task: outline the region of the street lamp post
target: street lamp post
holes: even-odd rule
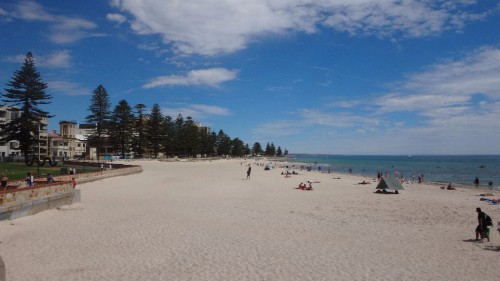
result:
[[[86,173],[85,157],[86,159],[86,152],[82,152],[83,162],[84,173],[85,171]]]

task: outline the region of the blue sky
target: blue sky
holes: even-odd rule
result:
[[[158,102],[164,114],[176,117],[178,113],[189,116],[216,131],[222,129],[231,137],[239,137],[249,144],[273,142],[292,153],[365,154],[500,154],[500,1],[390,0],[182,0],[35,1],[1,0],[0,5],[0,82],[3,90],[15,71],[19,69],[27,51],[33,52],[42,78],[49,86],[47,92],[53,96],[52,104],[42,108],[57,115],[50,120],[49,129],[58,129],[59,120],[73,120],[84,124],[92,92],[100,83],[106,88],[114,106],[124,98],[131,106],[143,102],[149,109]]]

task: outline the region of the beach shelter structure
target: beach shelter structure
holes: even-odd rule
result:
[[[376,189],[380,189],[385,190],[385,189],[396,190],[402,190],[404,189],[399,179],[395,178],[387,177],[382,177],[376,188]]]
[[[273,165],[272,166],[272,162],[268,162],[266,165],[264,170],[271,170]]]

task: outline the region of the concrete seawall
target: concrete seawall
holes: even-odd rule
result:
[[[80,194],[80,190],[71,190],[66,192],[58,194],[51,194],[47,196],[39,198],[27,200],[23,200],[12,204],[7,204],[0,207],[0,220],[12,220],[20,217],[37,214],[37,213],[62,206],[80,202],[81,195]],[[22,197],[18,194],[17,196]]]
[[[9,182],[19,187],[0,192],[0,220],[9,220],[28,215],[32,215],[47,210],[62,206],[80,202],[81,195],[79,189],[74,189],[74,184],[82,184],[106,178],[131,174],[143,172],[141,166],[126,166],[121,168],[88,173],[84,173],[73,175],[66,175],[54,177],[56,182],[47,185],[38,179],[34,179],[36,183],[34,187],[25,187],[25,182]]]

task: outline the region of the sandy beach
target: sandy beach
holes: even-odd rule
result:
[[[10,221],[0,221],[0,254],[5,262],[8,281],[56,280],[311,280],[500,280],[500,234],[493,229],[490,242],[475,242],[474,230],[477,223],[476,207],[480,207],[496,221],[500,220],[500,205],[493,206],[479,200],[479,194],[488,192],[462,188],[452,191],[442,190],[435,186],[422,184],[410,184],[398,195],[374,194],[376,183],[372,179],[344,174],[311,172],[294,170],[300,174],[285,178],[279,168],[267,171],[252,160],[219,160],[198,162],[133,161],[144,168],[142,173],[105,179],[77,186],[81,191],[81,203]],[[292,189],[307,180],[320,182],[313,184],[313,192]],[[252,164],[251,180],[246,180],[247,164]],[[358,185],[364,179],[372,184]],[[500,192],[494,192],[494,198],[500,198]]]

